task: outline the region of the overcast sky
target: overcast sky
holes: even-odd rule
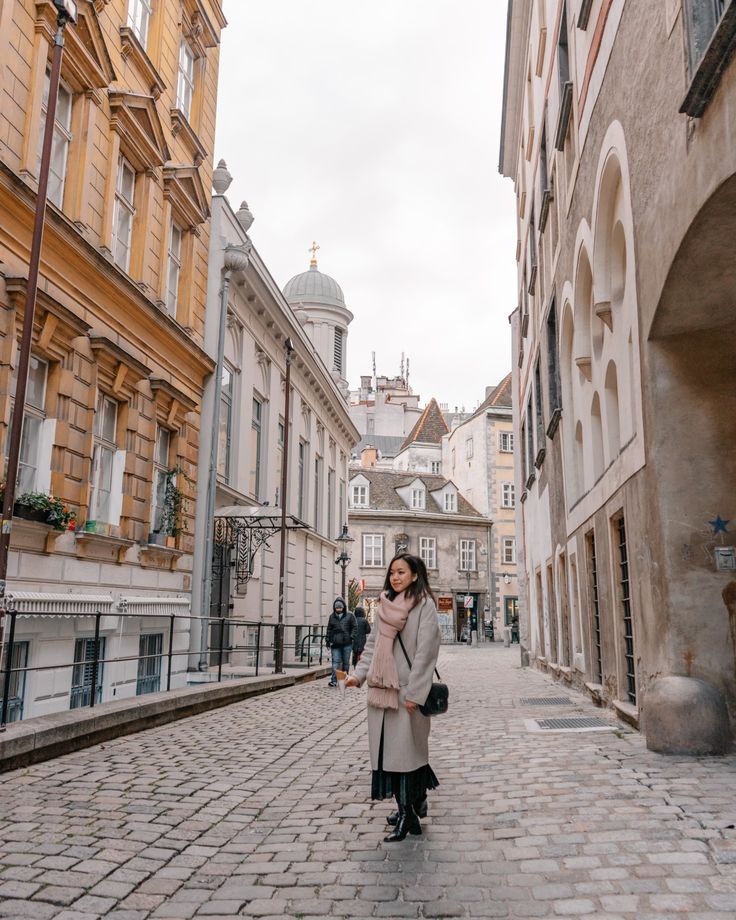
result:
[[[229,24],[223,33],[215,161],[223,157],[235,179],[227,195],[235,208],[245,198],[256,218],[250,236],[280,287],[309,266],[311,240],[319,242],[319,269],[337,280],[355,317],[348,331],[348,376],[352,388],[372,370],[371,352],[375,351],[378,374],[398,375],[402,351],[410,358],[410,384],[425,404],[433,395],[441,402],[471,408],[484,398],[485,386],[497,383],[511,368],[509,316],[515,305],[515,222],[512,184],[497,173],[507,4],[501,0],[315,0],[227,0],[225,11]]]

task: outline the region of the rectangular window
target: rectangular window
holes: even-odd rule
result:
[[[465,453],[466,459],[471,459],[473,456],[473,439],[474,438],[470,437],[466,439],[465,446]]]
[[[351,506],[354,508],[367,508],[369,503],[368,500],[368,487],[365,485],[353,485],[351,488]]]
[[[461,571],[476,571],[476,540],[467,540],[461,539],[459,542],[459,558]]]
[[[559,152],[564,149],[567,132],[572,111],[573,88],[570,74],[567,17],[567,3],[563,2],[557,48],[559,93],[559,110],[557,128],[555,138],[555,147]]]
[[[417,510],[421,510],[425,508],[425,491],[422,489],[411,489],[411,508]]]
[[[629,563],[625,523],[624,515],[613,522],[617,532],[619,555],[619,574],[620,601],[623,621],[624,652],[627,686],[627,697],[630,704],[637,705],[637,694],[635,664],[635,656]]]
[[[171,439],[171,431],[158,425],[156,433],[156,439],[154,452],[153,497],[152,531],[160,532],[163,524],[165,491],[168,476]]]
[[[307,447],[306,442],[300,439],[298,450],[298,470],[297,513],[300,520],[304,519],[306,492],[306,478]]]
[[[163,643],[163,634],[146,634],[139,637],[139,654],[136,691],[136,695],[141,695],[158,692],[161,688],[161,667]]]
[[[543,397],[541,381],[541,374],[540,361],[538,358],[535,364],[534,375],[535,407],[536,438],[537,450],[538,454],[544,449],[545,441],[543,401]]]
[[[596,550],[595,531],[591,531],[586,538],[588,553],[588,569],[591,605],[593,655],[595,670],[593,677],[598,686],[603,684],[602,652],[600,606],[599,601],[598,568]]]
[[[11,673],[9,686],[7,716],[7,721],[11,723],[21,721],[23,717],[23,713],[26,684],[26,670],[19,670],[28,667],[29,641],[14,642],[10,665]],[[2,703],[5,681],[5,672],[8,666],[8,647],[6,643],[3,651],[2,664],[2,670],[0,680],[0,708]]]
[[[547,320],[547,353],[548,357],[547,364],[549,410],[552,413],[561,408],[561,392],[558,355],[556,304],[554,296],[551,303]]]
[[[314,524],[316,532],[320,532],[322,521],[322,478],[323,460],[321,456],[316,456],[314,466]],[[327,536],[333,536],[331,533]]]
[[[340,327],[335,327],[334,332],[334,356],[333,369],[341,375],[339,376],[344,376],[344,332]]]
[[[383,535],[377,534],[364,534],[362,542],[363,546],[363,552],[362,565],[365,567],[374,567],[381,568],[384,564],[383,558],[384,554],[384,539]]]
[[[499,451],[506,453],[512,453],[514,448],[514,436],[512,432],[499,432]]]
[[[532,400],[531,394],[526,409],[526,465],[529,477],[534,477],[534,462],[535,458],[534,449],[534,424]],[[531,484],[527,480],[527,487]]]
[[[64,84],[60,82],[58,93],[54,124],[47,195],[49,200],[58,207],[62,206],[69,148],[72,139],[71,130],[72,108],[73,97],[71,92]],[[37,170],[40,175],[40,168],[50,85],[50,71],[46,70],[41,115],[41,127],[39,135]]]
[[[16,491],[17,496],[37,490],[38,474],[43,424],[45,419],[45,405],[48,370],[48,363],[31,355],[30,359],[26,392],[26,405],[23,419]],[[10,441],[9,434],[12,423],[12,405],[5,448],[6,452],[6,464]],[[17,383],[17,362],[13,372],[12,392],[16,393]]]
[[[445,512],[456,512],[456,496],[454,492],[445,492],[444,495],[443,507]]]
[[[168,259],[167,296],[167,312],[174,318],[177,314],[177,309],[180,273],[181,273],[182,229],[172,220],[170,227]]]
[[[94,423],[94,446],[92,472],[92,488],[89,513],[90,520],[112,523],[112,491],[114,459],[117,449],[116,439],[118,408],[118,403],[104,394],[99,394]]]
[[[419,544],[419,553],[420,557],[424,562],[427,569],[437,569],[436,546],[436,538],[432,537],[420,537]]]
[[[275,498],[275,506],[280,508],[280,499],[282,483],[283,469],[283,459],[285,432],[283,419],[279,418],[277,430],[276,461],[275,467],[276,473]]]
[[[327,502],[327,536],[332,539],[335,534],[335,516],[334,512],[335,498],[335,487],[336,475],[335,470],[329,468],[327,487],[328,491]]]
[[[261,475],[262,428],[263,414],[263,402],[255,396],[252,401],[252,414],[250,448],[249,493],[257,499],[260,499]]]
[[[70,709],[88,707],[91,701],[95,654],[95,638],[80,638],[75,640],[74,663],[70,696]],[[100,703],[102,699],[104,664],[102,660],[105,656],[105,637],[100,637],[99,642],[96,673],[95,704]]]
[[[451,462],[453,472],[455,470],[456,462],[456,450],[453,446],[451,453]]]
[[[186,40],[182,39],[180,45],[177,92],[177,107],[183,114],[187,120],[190,118],[192,102],[194,91],[194,77],[195,59],[193,51]]]
[[[341,479],[339,486],[338,518],[337,521],[338,525],[346,520],[347,515],[346,502],[346,483]]]
[[[504,537],[502,540],[502,562],[506,565],[513,565],[516,563],[515,544],[515,537]]]
[[[120,155],[118,162],[113,225],[112,253],[115,263],[125,271],[129,270],[130,258],[132,229],[135,212],[134,202],[135,184],[135,172],[133,168],[124,156]]]
[[[146,49],[149,25],[152,13],[152,8],[150,0],[129,0],[128,17],[128,24],[133,31],[143,48]]]
[[[430,461],[430,465],[431,473],[438,476],[441,472],[441,461],[437,461],[433,460],[434,461]]]
[[[229,480],[230,472],[231,439],[232,431],[233,385],[233,374],[227,367],[223,367],[222,371],[221,390],[218,426],[218,444],[217,471],[225,480]]]
[[[502,483],[502,500],[501,504],[503,508],[515,508],[515,487],[513,483]]]

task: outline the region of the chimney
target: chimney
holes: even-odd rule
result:
[[[361,450],[361,455],[360,459],[361,467],[368,469],[372,469],[376,467],[378,456],[378,452],[375,447],[367,446]]]

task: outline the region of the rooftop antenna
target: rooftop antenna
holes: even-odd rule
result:
[[[409,376],[410,370],[409,372],[410,361],[408,357],[406,359],[406,385],[407,391],[409,388]]]
[[[374,392],[377,388],[377,381],[376,358],[376,354],[374,350],[372,353],[373,377],[373,384]]]
[[[403,382],[405,379],[405,359],[404,352],[402,352],[401,356],[400,375]]]

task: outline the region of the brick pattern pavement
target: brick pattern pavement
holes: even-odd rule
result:
[[[285,690],[102,745],[0,777],[0,917],[66,920],[181,920],[224,917],[307,918],[573,917],[601,920],[660,920],[688,915],[689,920],[734,920],[736,911],[736,758],[664,758],[647,752],[641,737],[539,673],[519,668],[517,648],[443,648],[439,668],[451,687],[451,715],[434,721],[431,761],[442,785],[431,797],[424,837],[383,845],[389,803],[370,803],[363,691],[349,691],[343,700],[322,681]],[[619,728],[615,733],[531,734],[525,719],[575,714],[599,715]],[[573,699],[570,707],[521,706],[520,698],[565,695]]]

